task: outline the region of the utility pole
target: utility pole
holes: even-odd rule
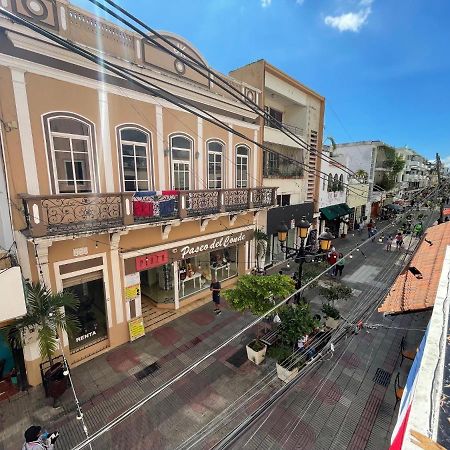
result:
[[[438,185],[439,191],[441,190],[441,161],[438,153],[436,153],[436,165],[438,181]],[[443,191],[442,193],[440,192],[441,198],[440,205],[440,213],[438,221],[438,223],[443,223],[444,221],[444,204],[445,198],[444,200]]]

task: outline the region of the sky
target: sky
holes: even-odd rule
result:
[[[266,60],[326,98],[325,127],[324,136],[332,136],[337,143],[367,140],[380,140],[397,147],[408,146],[429,159],[434,159],[437,151],[448,167],[450,164],[450,0],[168,0],[160,1],[138,0],[115,0],[153,28],[178,34],[193,44],[213,68],[225,74],[234,69],[260,59]],[[96,8],[87,0],[72,0],[73,4],[92,10]]]

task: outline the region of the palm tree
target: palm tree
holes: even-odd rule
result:
[[[27,313],[7,328],[7,333],[8,339],[11,345],[16,348],[22,348],[24,344],[24,336],[26,332],[32,332],[36,330],[39,347],[41,357],[43,361],[49,360],[51,367],[53,364],[53,356],[58,347],[58,330],[66,331],[69,336],[73,336],[80,328],[80,324],[78,319],[73,313],[79,306],[79,301],[75,295],[69,291],[53,294],[44,286],[38,283],[34,284],[26,283],[25,288]]]
[[[360,169],[355,172],[355,176],[359,179],[363,181],[367,181],[368,177],[368,175],[366,171],[362,169]]]

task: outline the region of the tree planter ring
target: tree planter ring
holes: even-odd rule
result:
[[[278,363],[276,363],[277,374],[279,379],[280,379],[284,382],[287,383],[293,379],[299,372],[299,368],[298,367],[294,367],[294,368],[290,370],[284,367]]]

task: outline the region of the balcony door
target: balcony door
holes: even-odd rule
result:
[[[48,146],[51,180],[54,193],[58,194],[69,193],[87,193],[96,191],[96,175],[93,140],[92,124],[76,116],[53,115],[46,117],[44,123]]]
[[[208,155],[208,189],[221,189],[223,186],[223,154],[224,146],[222,142],[216,141],[211,141],[207,143]]]
[[[171,159],[171,170],[172,188],[178,190],[190,190],[192,181],[191,179],[192,165],[192,161],[193,141],[188,137],[180,135],[175,135],[170,138],[171,148],[170,147]]]
[[[249,184],[248,180],[249,172],[249,151],[248,147],[241,145],[236,148],[236,188],[248,188]]]

